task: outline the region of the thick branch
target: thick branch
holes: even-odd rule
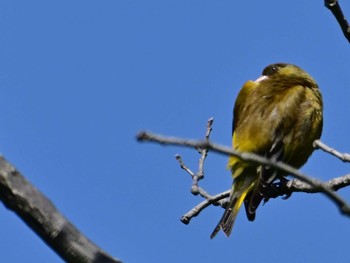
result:
[[[314,178],[305,175],[296,169],[288,165],[281,162],[276,162],[254,154],[250,153],[242,153],[235,151],[230,148],[216,144],[212,143],[208,140],[190,140],[172,137],[167,137],[146,132],[140,132],[137,136],[138,141],[146,141],[159,143],[165,145],[175,145],[187,147],[206,148],[213,151],[218,153],[237,157],[245,161],[260,164],[271,166],[277,169],[287,172],[291,176],[297,179],[310,185],[319,192],[323,193],[333,201],[339,208],[342,213],[350,217],[350,208],[348,204],[339,196],[326,184]]]
[[[339,4],[338,0],[325,0],[324,2],[325,6],[329,9],[337,20],[341,28],[344,35],[349,42],[350,42],[350,27],[343,13]]]
[[[49,200],[33,186],[10,164],[2,157],[0,157],[0,198],[6,207],[14,212],[37,234],[64,260],[68,262],[83,263],[87,262],[100,263],[120,263],[121,261],[113,258],[89,240],[57,210],[50,200]]]

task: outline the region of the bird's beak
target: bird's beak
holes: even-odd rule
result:
[[[255,83],[258,83],[264,80],[268,79],[268,77],[263,75],[261,76],[257,79],[256,78]]]

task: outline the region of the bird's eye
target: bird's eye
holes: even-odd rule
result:
[[[267,67],[263,70],[263,71],[262,75],[267,76],[269,76],[273,74],[278,71],[278,66],[276,65],[271,65]]]

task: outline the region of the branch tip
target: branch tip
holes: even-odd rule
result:
[[[140,131],[136,136],[136,140],[141,142],[144,141],[148,140],[149,138],[149,136],[147,132],[145,131]]]
[[[187,216],[182,216],[180,220],[183,224],[188,225],[190,222],[190,218],[186,217]]]

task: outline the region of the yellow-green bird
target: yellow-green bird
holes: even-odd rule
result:
[[[233,149],[242,152],[250,152],[288,164],[298,169],[306,162],[313,151],[313,141],[320,138],[323,124],[323,106],[322,97],[315,80],[301,68],[295,65],[283,63],[277,63],[268,66],[263,70],[262,75],[255,81],[249,81],[245,83],[240,91],[236,100],[233,113],[232,140]],[[222,229],[225,234],[229,236],[241,205],[244,201],[248,221],[254,221],[257,207],[264,198],[264,188],[269,187],[275,179],[283,180],[284,173],[278,172],[270,167],[265,167],[245,162],[235,157],[230,157],[228,165],[232,172],[233,182],[230,199],[224,214],[212,234],[211,239]]]

